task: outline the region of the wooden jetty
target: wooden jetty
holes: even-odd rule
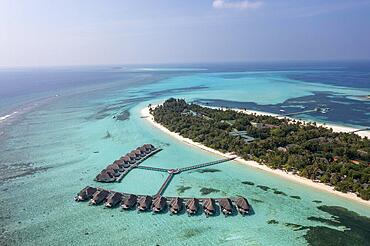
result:
[[[96,181],[103,182],[120,182],[126,174],[135,168],[151,171],[164,172],[169,174],[155,195],[131,194],[108,190],[98,187],[96,188],[88,186],[81,190],[74,199],[77,201],[86,201],[90,200],[90,204],[97,205],[104,202],[106,207],[112,208],[120,204],[122,208],[126,210],[134,208],[137,204],[138,211],[145,211],[152,209],[154,213],[164,212],[168,206],[171,214],[178,214],[184,207],[189,215],[196,215],[202,206],[205,214],[208,216],[216,214],[220,206],[222,213],[226,215],[231,215],[235,206],[241,215],[248,214],[251,208],[246,198],[242,197],[230,198],[205,198],[183,197],[164,197],[163,194],[170,183],[174,176],[184,172],[206,167],[234,160],[235,157],[218,160],[189,166],[180,168],[169,169],[157,167],[141,166],[140,164],[148,158],[162,150],[150,144],[145,144],[132,151],[109,165],[96,177]],[[217,202],[219,206],[215,206]]]

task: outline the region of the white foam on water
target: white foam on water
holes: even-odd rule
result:
[[[18,113],[18,111],[16,111],[12,113],[7,115],[3,116],[0,117],[0,123],[4,121],[9,118]]]

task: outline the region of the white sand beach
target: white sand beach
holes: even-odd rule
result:
[[[370,207],[370,201],[364,200],[357,196],[353,193],[345,193],[334,190],[334,188],[325,184],[312,181],[312,180],[281,170],[276,169],[272,169],[255,161],[248,161],[238,157],[234,160],[242,164],[268,172],[282,177],[292,181],[315,188],[319,190],[331,193],[341,197],[355,201],[361,203]],[[149,107],[146,107],[141,110],[141,117],[148,121],[151,124],[165,133],[186,144],[197,147],[208,152],[227,158],[236,156],[228,153],[223,153],[219,151],[215,150],[197,142],[192,141],[191,139],[185,138],[176,133],[170,131],[159,123],[155,122],[153,116],[149,112]],[[342,132],[352,131],[356,129],[326,124],[322,126],[328,127],[333,129],[333,131]],[[276,115],[262,112],[235,109],[235,110],[247,113],[252,113],[277,116]],[[366,133],[365,136],[370,136],[370,132],[358,132],[361,133]],[[153,105],[151,107],[155,109],[156,105]]]

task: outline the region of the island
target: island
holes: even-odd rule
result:
[[[211,108],[187,102],[182,99],[170,98],[160,105],[149,105],[148,110],[154,123],[164,127],[169,131],[215,151],[236,156],[241,159],[253,161],[270,169],[279,170],[302,177],[333,187],[337,191],[352,193],[364,200],[370,200],[370,140],[366,137],[361,137],[353,133],[335,132],[331,129],[314,123],[298,121],[290,118],[265,115],[251,114],[239,110]]]

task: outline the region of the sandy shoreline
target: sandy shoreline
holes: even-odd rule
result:
[[[264,165],[259,164],[258,162],[245,160],[239,157],[234,160],[240,163],[255,168],[280,176],[286,179],[302,184],[324,191],[325,191],[350,200],[361,203],[370,207],[370,201],[366,201],[357,196],[353,193],[344,193],[334,190],[334,188],[329,186],[322,183],[313,182],[312,180],[280,170],[276,169],[272,169]],[[168,129],[154,121],[153,116],[149,112],[149,107],[146,107],[141,110],[141,117],[148,121],[151,124],[165,133],[186,144],[194,146],[211,153],[227,158],[232,157],[236,156],[231,154],[221,152],[208,147],[196,142],[192,141],[191,139],[185,138],[176,133],[169,131]]]

